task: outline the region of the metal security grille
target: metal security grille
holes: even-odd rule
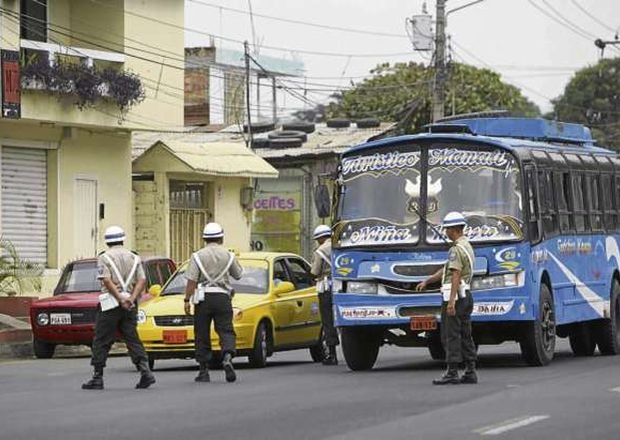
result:
[[[12,242],[21,258],[44,265],[47,263],[47,156],[45,150],[24,148],[4,147],[1,153],[1,231],[3,238]]]
[[[175,262],[182,262],[190,258],[191,253],[203,247],[202,232],[204,225],[210,221],[211,217],[210,211],[206,209],[180,209],[170,209],[171,256]]]

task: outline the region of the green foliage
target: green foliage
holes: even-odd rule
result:
[[[604,146],[620,150],[620,58],[602,59],[595,65],[579,70],[568,83],[562,95],[553,101],[554,107],[554,116],[560,121],[581,123],[591,127],[598,144]]]
[[[0,294],[12,295],[23,293],[26,288],[30,287],[39,293],[42,286],[41,277],[43,273],[43,268],[39,265],[28,262],[20,258],[17,251],[12,243],[6,239],[0,238]]]
[[[417,63],[410,62],[391,65],[387,63],[379,65],[371,71],[373,77],[365,80],[352,89],[332,96],[336,100],[327,107],[327,117],[344,117],[356,119],[372,116],[385,121],[401,121],[407,114],[408,122],[405,131],[412,131],[430,122],[433,79],[434,73],[433,69]],[[456,63],[451,64],[446,86],[445,111],[446,115],[505,109],[516,115],[529,116],[538,116],[540,112],[537,106],[522,95],[519,89],[502,81],[500,75],[488,69],[481,69],[471,66]]]

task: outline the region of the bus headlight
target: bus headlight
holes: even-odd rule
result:
[[[139,324],[143,324],[146,322],[147,316],[145,311],[141,309],[140,309],[137,314],[137,323]]]
[[[501,288],[520,287],[524,284],[524,271],[495,275],[483,277],[475,277],[472,281],[472,290],[484,290]]]
[[[367,282],[348,281],[347,284],[347,290],[346,288],[347,293],[366,294],[377,294],[377,283]]]

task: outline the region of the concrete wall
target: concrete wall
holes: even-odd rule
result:
[[[240,192],[243,187],[251,185],[250,178],[224,178],[220,177],[215,179],[214,210],[214,221],[221,224],[225,231],[224,245],[231,248],[244,252],[250,250],[251,215],[251,211],[245,211],[240,203]]]

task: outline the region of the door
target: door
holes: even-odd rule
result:
[[[92,179],[78,178],[75,182],[74,215],[74,258],[84,258],[95,257],[97,253],[97,181]]]
[[[298,342],[303,344],[317,341],[319,337],[321,325],[321,318],[319,308],[318,298],[313,278],[310,271],[310,266],[304,259],[297,257],[287,257],[287,264],[290,275],[296,288],[296,305],[301,306],[295,317],[297,327],[295,336]]]
[[[10,241],[14,246],[19,256],[25,260],[45,266],[47,262],[47,155],[45,150],[25,148],[2,147],[1,168],[2,175],[1,214],[1,230],[2,238]]]

